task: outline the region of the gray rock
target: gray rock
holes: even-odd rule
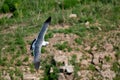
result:
[[[73,73],[74,71],[73,66],[71,65],[67,66],[65,66],[65,71],[69,74]]]
[[[62,66],[61,65],[60,70],[67,73],[68,74],[70,74],[74,72],[74,68],[73,70],[74,67],[72,65],[68,65],[66,66]]]

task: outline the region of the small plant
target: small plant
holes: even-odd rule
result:
[[[0,60],[0,64],[1,66],[5,66],[6,64],[7,58],[5,57],[2,58],[1,56]]]
[[[112,80],[119,80],[120,78],[120,64],[118,62],[114,62],[111,69],[116,73],[116,77]]]
[[[112,70],[116,72],[119,72],[120,74],[119,70],[120,72],[120,66],[118,62],[114,62],[112,66]]]
[[[26,56],[23,61],[23,62],[27,62],[29,60],[28,56]]]
[[[45,40],[49,40],[48,39],[53,37],[53,33],[49,31],[48,32],[45,36]]]
[[[120,80],[120,75],[116,75],[115,79],[114,77],[113,80]]]
[[[11,80],[14,80],[14,71],[13,70],[9,70],[9,73]]]
[[[79,79],[79,78],[78,74],[77,74],[80,69],[80,67],[78,63],[76,61],[77,56],[76,55],[72,55],[71,60],[70,58],[69,63],[73,65],[74,67],[74,78],[75,80]]]
[[[57,49],[61,50],[65,50],[65,49],[67,46],[67,42],[62,43],[64,44],[59,44],[59,43],[54,46],[58,48]]]
[[[109,56],[105,56],[105,60],[108,62],[109,62],[111,58]]]
[[[15,68],[15,72],[14,70],[15,75],[21,78],[22,79],[23,79],[23,75],[22,71],[17,68]]]
[[[90,64],[88,68],[90,70],[95,71],[96,69],[94,65],[92,64]]]
[[[53,46],[58,48],[57,49],[65,51],[67,50],[69,53],[72,49],[73,48],[69,47],[68,42],[63,42],[62,44],[58,43]]]
[[[114,51],[115,49],[116,53],[115,55],[118,60],[120,57],[120,48],[116,46],[114,46]]]
[[[75,65],[76,64],[76,60],[77,56],[76,55],[72,55],[70,62],[69,60],[70,64]]]
[[[81,45],[82,44],[82,40],[80,38],[76,38],[75,41],[77,44]]]
[[[29,63],[30,68],[30,72],[33,73],[34,71],[34,66],[32,62],[30,65]]]
[[[4,17],[0,19],[0,23],[1,25],[6,23],[7,18],[4,18]]]
[[[10,61],[10,64],[13,64],[15,59],[13,57]]]
[[[41,49],[41,53],[44,53],[48,51],[44,48],[46,47],[42,47]]]
[[[16,62],[16,66],[21,66],[22,65],[22,61],[21,60],[17,60]]]

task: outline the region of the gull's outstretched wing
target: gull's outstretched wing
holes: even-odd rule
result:
[[[35,42],[35,49],[33,50],[34,54],[34,65],[36,70],[38,70],[40,65],[40,57],[41,51],[42,43],[44,39],[45,34],[47,30],[48,26],[51,21],[51,17],[49,17],[44,23],[40,32]]]
[[[46,32],[49,24],[51,21],[51,17],[49,17],[44,23],[40,32],[37,39],[39,42],[39,40],[43,40]]]
[[[36,47],[35,46],[36,39],[34,39],[31,44],[30,49],[31,50],[32,50]]]

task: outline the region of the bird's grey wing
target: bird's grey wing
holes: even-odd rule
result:
[[[37,39],[38,39],[38,41],[44,40],[44,37],[47,30],[48,26],[51,21],[51,17],[49,17],[44,23],[40,32]]]
[[[34,54],[34,65],[36,70],[38,70],[40,65],[40,58],[41,50],[42,46],[38,47],[35,47]]]
[[[48,27],[48,26],[51,21],[51,17],[49,17],[44,23],[41,30],[35,43],[34,56],[34,65],[36,70],[38,70],[40,65],[40,57],[41,51],[42,43],[44,39],[44,36]]]
[[[30,49],[31,50],[32,50],[36,47],[35,46],[36,39],[34,39],[31,44]]]

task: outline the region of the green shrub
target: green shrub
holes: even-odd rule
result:
[[[2,12],[6,13],[10,11],[9,8],[8,4],[4,4],[2,7]]]
[[[59,50],[67,51],[66,50],[69,52],[73,49],[68,45],[68,42],[64,41],[66,42],[60,43],[62,44],[58,43],[53,46],[55,47]]]
[[[20,6],[21,4],[21,0],[5,0],[3,5],[2,8],[1,8],[4,13],[9,12],[15,12],[13,11],[17,10],[18,7],[22,7]]]
[[[12,15],[16,17],[20,14],[19,10],[22,9],[21,4],[22,1],[20,0],[5,0],[2,6],[0,11],[4,13],[12,12],[14,14]]]

